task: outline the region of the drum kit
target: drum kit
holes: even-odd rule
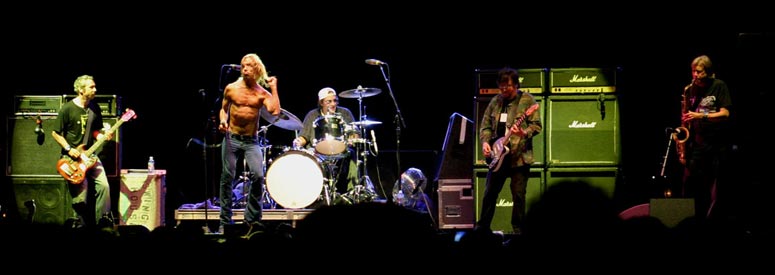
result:
[[[323,115],[314,120],[315,136],[310,149],[295,148],[269,145],[265,137],[269,127],[274,126],[287,130],[299,132],[303,127],[302,120],[283,108],[280,115],[274,116],[262,108],[261,117],[270,123],[259,130],[259,142],[264,150],[264,173],[265,177],[264,196],[261,201],[264,208],[276,208],[278,205],[283,208],[294,209],[305,208],[318,202],[327,205],[341,202],[351,204],[372,201],[378,197],[366,171],[366,160],[370,153],[376,156],[376,144],[366,137],[366,128],[383,123],[378,121],[368,120],[362,111],[362,98],[378,95],[382,91],[375,88],[364,88],[360,86],[357,88],[341,92],[338,97],[358,99],[360,121],[346,123],[340,115]],[[353,184],[353,189],[343,194],[334,191],[337,178],[335,171],[337,160],[341,159],[349,154],[349,148],[353,148],[356,152],[355,156],[358,169],[358,182]],[[237,188],[250,180],[246,170],[240,178]],[[235,208],[244,205],[245,196],[235,197]],[[350,165],[347,163],[338,165]]]

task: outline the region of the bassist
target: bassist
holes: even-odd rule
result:
[[[520,124],[513,123],[530,109],[534,109],[537,102],[532,95],[519,90],[519,76],[517,70],[508,67],[499,71],[496,80],[501,94],[492,98],[484,112],[479,130],[483,153],[489,162],[497,158],[501,163],[496,170],[491,165],[487,177],[480,218],[477,222],[475,230],[491,231],[491,224],[496,208],[498,197],[507,179],[511,179],[510,186],[513,203],[511,222],[514,234],[521,234],[526,203],[525,199],[530,165],[534,162],[532,147],[532,137],[540,133],[542,126],[540,119],[540,112],[535,111],[524,117]],[[503,146],[507,153],[500,156],[495,141],[502,141]],[[506,137],[509,130],[508,138],[498,140],[501,137]]]
[[[100,106],[94,100],[96,93],[96,85],[92,76],[88,75],[81,75],[74,81],[74,89],[78,96],[63,104],[58,114],[59,127],[56,133],[64,138],[57,141],[62,148],[62,158],[80,159],[84,149],[92,145],[97,139],[104,138],[108,140],[112,139],[113,133],[108,133],[102,136],[103,120]],[[112,226],[110,187],[102,163],[97,156],[84,156],[95,158],[96,163],[87,170],[84,181],[79,184],[67,184],[72,198],[72,205],[76,216],[67,221],[73,226],[95,226],[98,220],[106,226]]]

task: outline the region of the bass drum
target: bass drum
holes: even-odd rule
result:
[[[287,152],[274,160],[266,173],[266,182],[267,190],[276,203],[285,208],[295,209],[304,208],[310,205],[318,199],[321,194],[325,180],[321,166],[317,159],[312,155],[304,151],[293,150]]]

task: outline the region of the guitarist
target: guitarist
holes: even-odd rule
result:
[[[519,90],[519,75],[516,69],[506,67],[499,71],[496,80],[501,94],[492,98],[484,112],[479,130],[483,153],[486,158],[493,159],[498,157],[498,146],[494,143],[500,141],[507,153],[497,160],[502,162],[497,170],[492,168],[488,171],[480,218],[477,222],[475,230],[491,231],[491,224],[496,208],[498,197],[507,179],[511,179],[511,189],[513,204],[511,223],[515,234],[521,234],[526,203],[526,191],[529,174],[529,167],[533,162],[532,137],[541,132],[540,112],[534,111],[524,117],[521,124],[514,123],[533,106],[537,104],[535,98],[530,94]],[[505,136],[509,130],[508,138],[498,139]]]
[[[108,133],[103,136],[103,122],[101,108],[96,102],[92,101],[96,94],[96,85],[93,77],[89,75],[81,75],[74,81],[74,91],[78,94],[75,98],[63,104],[58,113],[59,129],[55,132],[65,138],[60,142],[62,158],[82,159],[81,154],[99,138],[105,138],[109,140],[113,138],[113,133]],[[102,226],[113,226],[111,211],[110,186],[101,161],[94,155],[85,157],[96,158],[96,163],[86,171],[85,180],[79,184],[68,183],[72,200],[72,204],[76,217],[68,221],[69,225],[76,227],[97,225],[98,220]],[[93,191],[88,190],[93,187]]]

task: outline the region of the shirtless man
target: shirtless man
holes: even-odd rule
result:
[[[219,129],[225,135],[222,144],[222,171],[220,181],[220,233],[224,225],[233,223],[232,218],[232,194],[236,171],[236,162],[238,158],[243,157],[252,173],[244,219],[251,226],[247,234],[253,234],[263,231],[263,226],[260,222],[262,217],[262,208],[259,202],[262,197],[263,190],[261,186],[264,177],[262,168],[263,156],[257,135],[261,107],[265,107],[269,113],[279,117],[281,109],[277,87],[277,77],[269,77],[265,66],[258,55],[252,53],[244,56],[241,61],[241,77],[225,87],[219,116],[220,120]]]

